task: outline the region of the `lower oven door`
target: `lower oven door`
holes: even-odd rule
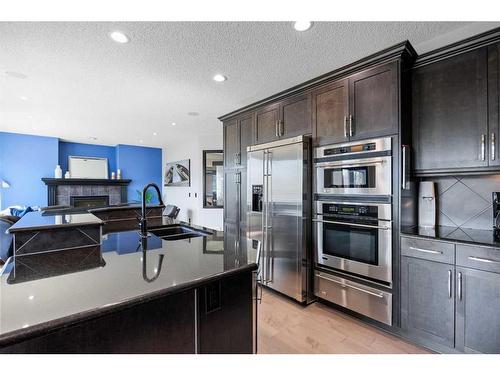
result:
[[[321,219],[315,219],[315,232],[317,251],[317,260],[318,264],[390,284],[392,283],[392,221],[379,220],[372,224],[336,220],[325,217]]]

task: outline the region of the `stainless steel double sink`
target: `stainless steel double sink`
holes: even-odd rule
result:
[[[194,237],[207,236],[211,234],[210,232],[202,230],[183,224],[173,224],[171,225],[163,226],[150,229],[148,232],[164,240],[171,241],[193,238]]]

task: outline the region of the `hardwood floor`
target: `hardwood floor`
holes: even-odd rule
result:
[[[345,314],[319,303],[315,303],[305,307],[269,290],[264,290],[262,303],[258,307],[258,354],[304,354],[323,353],[356,354],[424,354],[430,352],[423,348],[416,346],[394,336],[383,332]]]

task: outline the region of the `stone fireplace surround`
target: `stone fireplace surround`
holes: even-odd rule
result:
[[[63,205],[71,206],[71,197],[80,196],[109,196],[109,205],[114,205],[127,202],[127,187],[131,180],[127,179],[114,180],[108,179],[72,179],[42,178],[42,180],[47,186],[47,198],[48,206]]]

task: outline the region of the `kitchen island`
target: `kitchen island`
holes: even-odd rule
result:
[[[256,299],[255,293],[256,249],[241,250],[236,254],[213,243],[222,244],[220,232],[199,228],[205,235],[177,240],[151,235],[142,241],[136,229],[103,234],[98,257],[61,258],[59,252],[36,253],[36,272],[30,267],[17,264],[15,257],[10,258],[2,269],[0,277],[0,352],[5,353],[253,353],[256,349]],[[166,218],[161,218],[161,226],[187,225]]]

